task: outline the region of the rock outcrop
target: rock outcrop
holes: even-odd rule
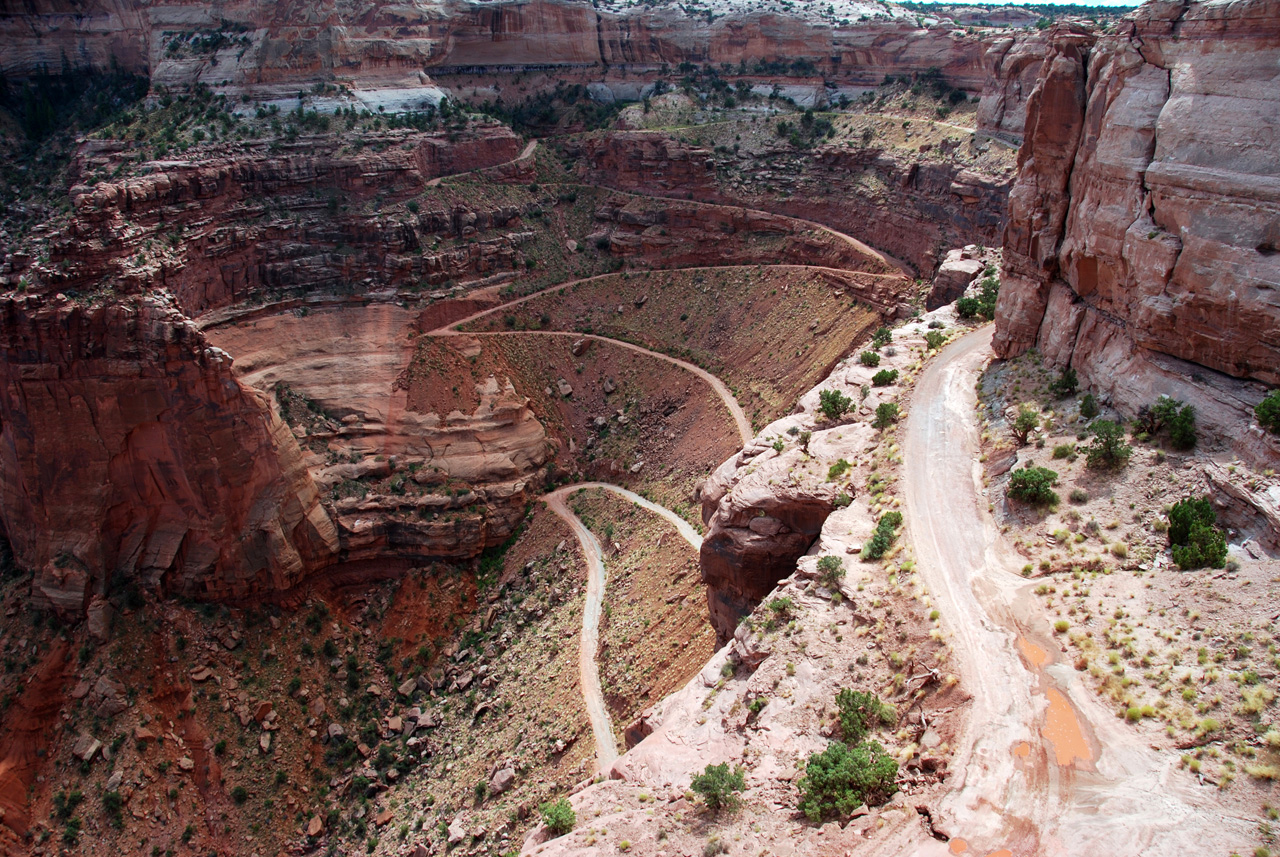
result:
[[[564,142],[563,149],[578,160],[579,173],[586,181],[633,192],[738,205],[816,221],[848,232],[926,274],[938,263],[938,248],[977,242],[995,246],[1003,227],[1003,210],[1012,175],[983,173],[947,159],[927,158],[915,151],[895,151],[873,143],[860,150],[831,145],[800,153],[779,142],[776,150],[754,154],[717,152],[691,145],[664,132],[621,131]],[[742,175],[741,181],[726,176]]]
[[[700,565],[718,645],[730,640],[741,619],[750,613],[777,584],[795,570],[797,560],[806,553],[819,536],[824,522],[834,508],[837,490],[833,484],[790,483],[781,488],[776,482],[806,456],[797,449],[750,464],[767,449],[750,445],[721,465],[707,480],[701,488],[702,518],[708,529],[700,551]]]
[[[322,506],[293,435],[257,394],[234,379],[228,354],[215,347],[161,295],[87,309],[63,299],[15,297],[4,301],[0,331],[0,519],[19,565],[35,570],[33,599],[72,617],[82,615],[91,597],[131,583],[151,591],[191,597],[234,598],[293,586],[310,570],[333,559],[339,549],[336,525]]]
[[[1233,441],[1238,452],[1276,455],[1276,444],[1250,426],[1250,410],[1268,385],[1280,384],[1280,230],[1280,162],[1275,158],[1274,133],[1280,98],[1274,66],[1280,51],[1280,4],[1274,0],[1239,0],[1227,3],[1150,3],[1131,15],[1115,34],[1097,39],[1081,29],[1057,28],[1029,107],[1017,182],[1011,194],[995,347],[1006,358],[1038,346],[1053,366],[1073,365],[1091,388],[1104,394],[1123,412],[1131,412],[1164,393],[1193,403],[1202,422]]]

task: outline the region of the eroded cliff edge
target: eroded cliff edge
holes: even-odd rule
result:
[[[1118,409],[1131,412],[1164,393],[1193,403],[1202,422],[1233,441],[1236,452],[1252,456],[1277,454],[1276,443],[1250,424],[1251,410],[1268,386],[1280,382],[1280,168],[1275,149],[1280,88],[1274,57],[1280,45],[1280,4],[1272,0],[1243,0],[1225,3],[1151,3],[1123,21],[1117,33],[1098,38],[1077,29],[1058,28],[1028,106],[1027,138],[1019,158],[1019,176],[1010,197],[995,348],[1005,358],[1038,347],[1052,365],[1074,367],[1089,386],[1109,397]]]

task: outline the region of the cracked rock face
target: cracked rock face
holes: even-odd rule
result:
[[[1122,23],[1119,33],[1098,39],[1070,28],[1056,29],[1029,105],[1018,179],[1011,196],[995,347],[1006,358],[1038,346],[1052,365],[1070,365],[1122,410],[1134,410],[1163,393],[1194,403],[1201,421],[1229,435],[1241,435],[1263,387],[1280,383],[1280,183],[1280,163],[1275,156],[1276,117],[1280,112],[1275,62],[1280,49],[1280,4],[1274,0],[1248,0],[1225,4],[1153,3]],[[1265,438],[1237,439],[1237,448],[1266,448]]]
[[[702,517],[708,528],[699,555],[712,621],[720,645],[731,639],[738,624],[781,580],[794,572],[797,559],[805,554],[820,534],[823,523],[834,508],[835,487],[792,480],[787,476],[802,454],[796,449],[781,454],[751,445],[719,467],[702,487]]]

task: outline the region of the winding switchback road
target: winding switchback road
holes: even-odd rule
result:
[[[598,482],[584,482],[563,487],[543,496],[550,510],[567,522],[581,546],[588,565],[588,573],[579,656],[580,680],[587,712],[597,748],[597,770],[606,771],[617,758],[616,739],[600,684],[596,655],[598,648],[598,629],[606,583],[603,550],[598,540],[567,505],[566,500],[578,490],[596,488],[610,491],[645,509],[661,516],[673,525],[684,539],[697,550],[701,548],[702,538],[685,520],[669,510],[619,486]]]
[[[919,561],[918,567],[944,618],[963,685],[972,695],[965,731],[957,738],[949,791],[934,817],[935,829],[954,837],[951,852],[981,855],[1183,855],[1252,850],[1248,819],[1223,815],[1207,790],[1176,769],[1176,754],[1155,752],[1087,687],[1072,666],[1056,658],[1052,632],[1029,592],[1031,585],[1016,572],[1022,560],[1002,540],[983,496],[974,384],[991,355],[989,326],[952,342],[919,376],[902,439],[906,521]]]

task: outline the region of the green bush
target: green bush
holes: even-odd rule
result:
[[[872,379],[872,384],[877,387],[887,386],[895,383],[899,375],[898,369],[883,369],[876,373]]]
[[[554,838],[570,832],[576,823],[576,814],[566,798],[561,798],[555,801],[545,802],[538,807],[543,823]]]
[[[820,390],[819,407],[823,415],[829,420],[836,420],[845,414],[852,406],[852,399],[838,390]]]
[[[839,718],[843,739],[846,744],[855,744],[863,740],[871,729],[879,725],[892,725],[897,720],[897,713],[893,706],[882,702],[875,694],[843,688],[837,693],[836,701],[839,711]]]
[[[123,815],[123,798],[119,791],[108,791],[103,793],[102,798],[102,804],[104,812],[108,817],[110,824],[117,829],[122,829],[124,824]]]
[[[841,458],[831,465],[828,472],[828,480],[833,481],[837,479],[845,473],[851,468],[851,464],[846,460]]]
[[[925,337],[926,344],[930,350],[935,350],[941,347],[947,341],[947,335],[939,330],[931,330],[926,332]]]
[[[878,405],[875,414],[873,422],[874,427],[881,430],[885,429],[897,421],[900,412],[899,407],[896,403],[890,402],[885,402]]]
[[[880,804],[897,790],[894,782],[898,769],[896,761],[885,753],[877,742],[865,742],[851,748],[843,742],[832,742],[823,752],[811,754],[806,764],[804,775],[798,783],[801,795],[798,808],[810,819],[815,822],[831,816],[848,817],[861,803]]]
[[[1036,505],[1051,505],[1059,502],[1059,497],[1052,489],[1058,478],[1058,473],[1047,468],[1029,466],[1014,471],[1011,477],[1007,493],[1010,498]]]
[[[237,804],[244,804],[248,797],[248,792],[243,786],[239,785],[233,787],[230,794],[233,800]]]
[[[1255,416],[1260,426],[1274,434],[1280,434],[1280,388],[1272,391],[1255,407]]]
[[[833,591],[838,589],[840,579],[844,577],[845,571],[843,563],[840,557],[833,555],[825,555],[819,559],[817,564],[818,578],[819,583],[826,588]]]
[[[872,340],[872,346],[877,349],[889,344],[892,339],[892,334],[889,328],[882,326],[875,331]]]
[[[1125,443],[1123,428],[1117,423],[1107,420],[1097,420],[1089,427],[1094,439],[1084,450],[1086,454],[1087,462],[1090,467],[1102,467],[1117,468],[1126,464],[1132,453],[1132,447]]]
[[[722,809],[734,809],[741,803],[737,793],[745,789],[745,776],[742,768],[736,767],[731,771],[727,762],[717,765],[708,764],[703,773],[693,776],[690,789],[702,797],[706,805],[713,813],[717,813]]]
[[[1197,440],[1195,412],[1192,405],[1186,404],[1181,407],[1169,423],[1169,432],[1171,444],[1175,449],[1188,450],[1195,447]]]
[[[1224,534],[1215,526],[1216,516],[1208,497],[1200,498],[1185,498],[1174,505],[1169,512],[1169,541],[1174,561],[1183,571],[1204,567],[1221,568],[1225,563],[1227,548]]]
[[[1087,394],[1081,399],[1080,410],[1081,417],[1091,420],[1098,416],[1100,410],[1095,397],[1091,394]]]
[[[1055,459],[1067,459],[1075,453],[1075,445],[1068,443],[1054,446],[1052,456]]]
[[[956,307],[959,317],[963,319],[969,319],[974,317],[979,313],[980,307],[980,303],[976,298],[966,297],[962,297],[956,301]]]
[[[1050,383],[1049,388],[1050,393],[1059,398],[1063,398],[1073,395],[1078,389],[1078,379],[1076,371],[1069,367],[1064,369],[1059,377]]]
[[[1039,413],[1033,408],[1024,404],[1019,407],[1018,414],[1010,430],[1020,445],[1025,445],[1031,432],[1039,426]]]
[[[890,511],[882,515],[871,537],[864,546],[860,556],[864,559],[879,560],[891,548],[896,538],[896,528],[902,524],[902,516],[900,512]]]

